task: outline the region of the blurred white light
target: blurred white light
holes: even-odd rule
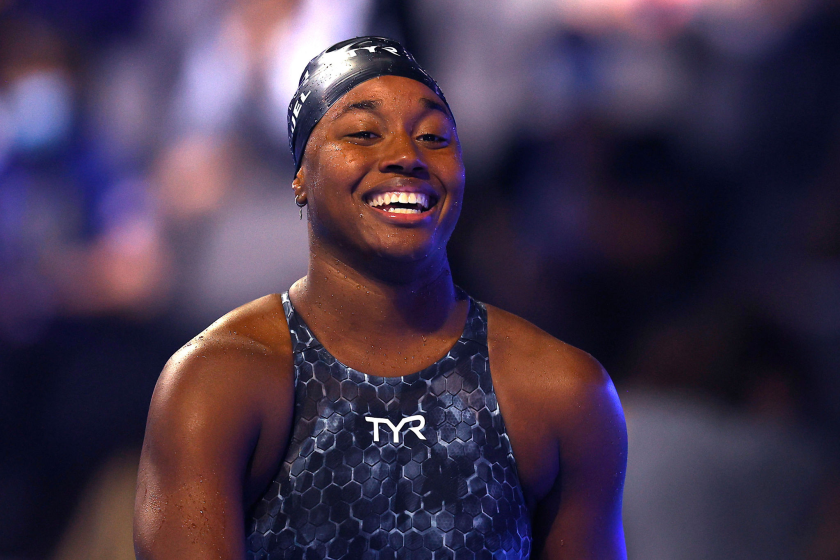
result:
[[[238,37],[216,36],[196,44],[187,57],[180,99],[178,101],[179,113],[186,118],[188,129],[212,132],[226,128],[234,117],[237,106],[242,102],[248,83],[248,61]]]
[[[14,142],[17,147],[25,151],[36,151],[54,146],[64,140],[70,131],[72,118],[72,89],[66,77],[60,72],[52,70],[34,72],[23,76],[14,81],[9,89],[9,109],[15,137]]]
[[[268,94],[270,98],[269,117],[273,128],[277,137],[284,137],[287,132],[287,110],[304,68],[312,58],[336,42],[366,33],[364,28],[370,9],[370,0],[308,0],[301,3],[299,10],[288,24],[277,29],[274,38],[273,53],[267,71]]]

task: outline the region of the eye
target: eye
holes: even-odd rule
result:
[[[359,131],[347,135],[348,137],[357,139],[362,140],[371,140],[377,137],[376,133],[369,131]]]
[[[448,145],[448,139],[444,137],[432,133],[422,134],[423,135],[418,136],[418,140],[424,142],[442,146]]]

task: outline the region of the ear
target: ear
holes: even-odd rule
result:
[[[300,205],[305,204],[307,200],[307,194],[304,186],[305,182],[305,172],[302,166],[298,171],[292,183],[292,187],[294,191],[296,201],[298,201]]]

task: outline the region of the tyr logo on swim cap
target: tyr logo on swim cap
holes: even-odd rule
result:
[[[422,69],[411,54],[398,42],[388,38],[368,36],[343,41],[329,48],[311,60],[301,76],[298,88],[290,103],[288,111],[288,128],[289,142],[295,165],[295,174],[299,170],[305,147],[312,130],[332,105],[353,88],[365,81],[382,75],[396,75],[416,80],[426,85],[449,107],[438,85],[426,71]]]

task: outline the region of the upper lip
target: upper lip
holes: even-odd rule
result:
[[[389,192],[422,193],[429,197],[430,202],[430,206],[434,206],[442,197],[433,187],[426,182],[412,179],[400,178],[391,179],[379,184],[367,192],[362,197],[364,202],[368,204],[375,196]]]

